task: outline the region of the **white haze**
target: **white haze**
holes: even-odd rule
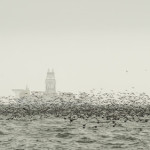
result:
[[[87,91],[94,89],[99,90],[102,88],[105,90],[127,90],[150,93],[150,18],[150,0],[126,0],[122,1],[118,0],[58,0],[26,0],[22,1],[18,0],[1,0],[0,3],[0,96],[12,94],[11,89],[16,88],[25,88],[27,83],[31,91],[32,90],[45,90],[45,79],[48,68],[54,68],[56,76],[56,83],[57,91],[66,91],[70,92]]]

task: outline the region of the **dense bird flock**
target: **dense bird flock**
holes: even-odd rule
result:
[[[56,117],[60,117],[69,122],[72,123],[76,120],[80,119],[85,121],[85,123],[81,125],[85,128],[90,120],[95,121],[93,122],[97,124],[93,127],[97,128],[99,124],[112,123],[110,124],[114,127],[119,125],[119,122],[125,122],[129,121],[142,122],[144,123],[149,121],[150,109],[150,100],[149,96],[145,93],[137,93],[139,94],[123,92],[113,93],[102,93],[102,92],[94,94],[95,93],[87,93],[83,92],[78,94],[66,93],[60,93],[54,96],[49,97],[45,97],[41,95],[38,95],[35,93],[29,96],[24,97],[19,99],[11,97],[1,97],[0,102],[0,119],[8,119],[6,120],[14,119],[18,120],[23,119],[27,119],[31,120],[46,118],[53,116]]]

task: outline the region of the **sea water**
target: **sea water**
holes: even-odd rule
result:
[[[7,120],[1,118],[0,123],[0,150],[110,150],[115,149],[120,150],[124,149],[125,150],[150,150],[150,123],[148,122],[143,123],[141,122],[130,121],[124,122],[118,121],[117,126],[113,127],[111,122],[105,123],[101,123],[97,124],[96,122],[88,122],[88,123],[84,120],[78,119],[70,123],[69,120],[65,120],[62,118],[49,117],[51,118],[34,119],[30,120],[24,119],[26,120]],[[85,128],[83,128],[83,124],[87,124]]]

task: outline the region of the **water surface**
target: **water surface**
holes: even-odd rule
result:
[[[65,120],[62,118],[57,118],[53,117],[49,118],[45,118],[36,120],[29,121],[31,120],[12,120],[0,119],[0,150],[106,150],[110,150],[114,149],[121,150],[121,149],[128,150],[150,150],[150,123],[148,122],[144,123],[140,122],[133,122],[127,121],[126,123],[122,122],[118,122],[117,126],[113,127],[111,123],[102,123],[98,124],[93,122],[88,123],[84,129],[83,126],[86,122],[79,119],[70,124],[69,120]]]

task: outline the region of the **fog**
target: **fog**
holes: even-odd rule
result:
[[[1,0],[0,3],[0,96],[12,94],[12,89],[17,88],[25,88],[27,84],[31,90],[45,90],[45,79],[48,68],[54,69],[56,78],[56,87],[57,91],[66,91],[70,92],[87,91],[92,89],[101,90],[127,90],[150,93],[150,36],[150,8],[149,10],[150,1],[146,0],[126,0],[122,1],[118,0],[93,0],[59,0],[55,1],[51,0],[27,0],[23,1],[17,0]]]

